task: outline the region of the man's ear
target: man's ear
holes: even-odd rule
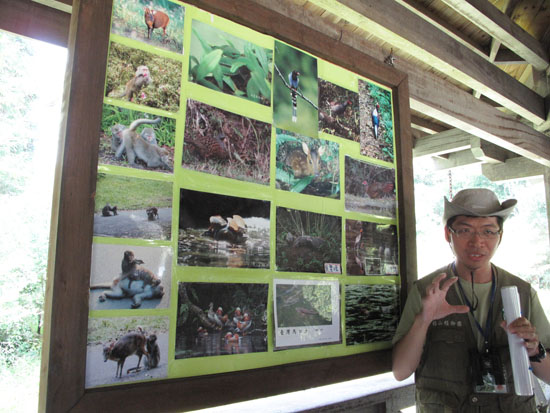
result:
[[[445,238],[446,242],[450,243],[451,241],[451,234],[449,229],[447,225],[444,226],[444,230]]]

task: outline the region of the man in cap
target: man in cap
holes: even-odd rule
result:
[[[455,257],[454,262],[417,281],[411,289],[394,339],[393,372],[397,380],[404,380],[415,372],[417,412],[536,412],[534,396],[515,396],[509,349],[506,331],[515,334],[524,340],[533,373],[550,384],[550,357],[545,357],[546,347],[550,345],[550,326],[535,292],[528,283],[490,263],[501,241],[504,223],[518,202],[514,198],[500,203],[494,193],[487,189],[465,189],[456,194],[451,203],[446,197],[443,220],[445,237]],[[501,287],[517,285],[523,316],[507,324],[503,319]]]

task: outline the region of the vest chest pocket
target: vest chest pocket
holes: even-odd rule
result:
[[[431,328],[428,334],[427,341],[424,349],[422,367],[422,374],[426,377],[437,377],[441,379],[447,378],[451,381],[462,381],[467,377],[469,364],[469,359],[468,346],[463,328],[448,328],[444,326],[436,326]]]
[[[428,340],[431,342],[440,342],[442,341],[449,344],[459,343],[465,344],[465,331],[461,328],[450,328],[437,326],[435,327],[431,327],[429,334]]]

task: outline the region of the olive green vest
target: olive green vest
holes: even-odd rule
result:
[[[477,349],[477,343],[467,314],[453,314],[439,320],[433,321],[428,330],[421,360],[415,374],[417,411],[429,413],[482,412],[500,412],[529,413],[536,412],[534,397],[515,396],[512,371],[506,331],[499,326],[503,319],[502,302],[500,290],[502,286],[513,285],[517,286],[520,297],[522,314],[529,319],[530,315],[530,284],[493,265],[497,283],[492,316],[492,333],[490,345],[497,348],[504,366],[508,390],[508,394],[482,394],[473,392],[470,367],[469,352]],[[445,272],[448,278],[453,274],[449,265],[416,282],[416,286],[423,298],[428,286],[438,274]],[[463,305],[457,290],[453,285],[448,291],[447,300],[451,305]]]

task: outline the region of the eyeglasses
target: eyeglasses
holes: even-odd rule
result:
[[[480,238],[484,239],[493,240],[499,237],[503,230],[497,230],[497,231],[486,229],[479,231],[475,231],[470,228],[465,228],[455,229],[449,226],[448,229],[460,239],[471,239],[476,234],[478,234]]]

